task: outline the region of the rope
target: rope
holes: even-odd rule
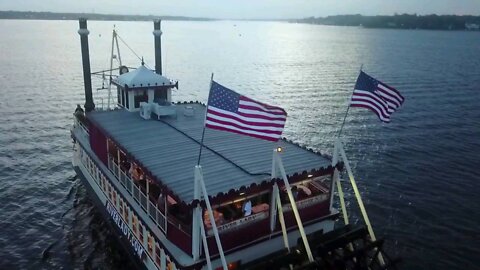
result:
[[[143,58],[138,55],[122,38],[118,33],[117,31],[117,36],[124,45],[136,56],[139,60],[143,62]],[[146,63],[145,65],[146,67],[150,69],[151,69]]]
[[[223,159],[236,167],[245,173],[246,173],[251,176],[255,176],[266,175],[270,176],[270,173],[252,173],[248,171],[244,168],[234,162],[221,154],[218,152],[205,145],[204,146],[205,148],[209,150]],[[172,125],[162,120],[160,120],[160,121],[174,129],[188,138],[200,145],[200,142],[199,142],[184,132],[180,130]],[[117,36],[124,45],[140,60],[143,61],[143,59],[129,46],[117,32]],[[147,68],[151,69],[148,65],[144,65],[148,67]]]
[[[209,150],[223,159],[236,167],[245,173],[246,173],[251,176],[260,176],[264,175],[269,176],[272,174],[268,173],[252,173],[248,171],[247,170],[231,160],[224,156],[218,152],[205,145],[204,146],[205,148]],[[200,145],[200,142],[195,139],[187,134],[186,133],[165,121],[160,119],[161,122],[167,125],[185,136]]]

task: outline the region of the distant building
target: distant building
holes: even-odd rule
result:
[[[471,23],[465,23],[465,29],[468,30],[480,30],[480,26],[479,24]]]
[[[395,27],[398,25],[394,22],[388,22],[387,25],[389,27]]]

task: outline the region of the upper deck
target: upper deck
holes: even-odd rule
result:
[[[196,103],[176,104],[177,116],[164,117],[159,120],[145,120],[138,113],[134,113],[121,109],[110,111],[95,111],[88,113],[88,119],[108,137],[156,179],[162,185],[167,187],[174,195],[187,204],[193,200],[193,169],[197,162],[204,121],[206,106]],[[212,196],[247,187],[253,184],[259,185],[264,181],[269,181],[272,164],[272,150],[279,146],[283,148],[282,157],[286,172],[290,176],[296,173],[308,172],[328,167],[332,162],[326,157],[284,140],[274,143],[232,133],[214,130],[206,129],[201,164],[203,168],[205,183],[209,192]],[[194,113],[188,117],[184,112],[186,108]]]

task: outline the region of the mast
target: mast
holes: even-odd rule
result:
[[[108,96],[107,110],[111,109],[110,108],[111,95],[112,81],[113,64],[113,60],[116,56],[117,59],[119,68],[123,67],[122,66],[122,62],[121,59],[117,33],[115,29],[115,24],[112,33],[112,34],[111,55],[110,60],[109,79]],[[114,53],[115,45],[116,43],[117,55],[117,56]]]
[[[158,20],[154,21],[154,29],[153,33],[155,42],[155,72],[158,74],[162,75],[162,62],[161,43],[161,38],[162,32],[160,28],[161,20]]]
[[[112,79],[113,60],[114,56],[114,46],[116,34],[115,30],[115,26],[112,33],[112,35],[111,52],[110,63],[109,80],[108,95],[107,110],[111,109],[110,108],[111,93]],[[118,46],[118,43],[117,44]]]
[[[83,18],[79,18],[79,24],[80,28],[78,31],[81,41],[82,60],[83,66],[84,83],[85,91],[85,112],[89,112],[95,109],[95,105],[93,101],[92,92],[91,73],[89,55],[88,36],[89,32],[87,28],[87,19]]]

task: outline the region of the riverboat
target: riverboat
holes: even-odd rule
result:
[[[336,263],[335,259],[330,262],[325,256],[340,253],[344,258],[355,252],[352,243],[355,239],[365,239],[364,247],[371,244],[376,253],[370,256],[370,264],[385,268],[355,268],[360,269],[386,269],[393,264],[378,260],[381,245],[371,239],[366,229],[349,226],[334,230],[339,213],[333,205],[335,180],[343,166],[338,160],[298,145],[286,139],[274,143],[228,132],[206,129],[205,140],[201,141],[207,105],[197,102],[175,101],[171,90],[178,87],[179,83],[164,76],[161,65],[161,38],[160,21],[154,21],[155,70],[151,70],[142,63],[136,70],[122,65],[118,68],[110,68],[109,82],[117,93],[115,108],[95,108],[92,95],[91,76],[89,58],[87,20],[79,19],[86,103],[84,107],[76,110],[71,134],[74,141],[73,167],[86,186],[92,198],[135,264],[142,269],[338,269],[325,267]],[[112,59],[121,55],[114,55],[114,42],[119,43],[114,29],[112,41]],[[196,158],[201,145],[203,149],[201,166]],[[359,257],[351,256],[350,261],[357,263]],[[348,244],[351,248],[335,253]],[[351,241],[339,244],[338,238]],[[120,73],[112,76],[112,71]],[[328,243],[333,245],[327,250]]]

